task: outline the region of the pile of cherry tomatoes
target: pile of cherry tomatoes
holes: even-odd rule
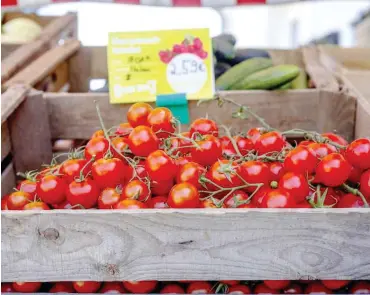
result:
[[[1,292],[10,292],[31,293],[38,292],[61,293],[123,293],[146,294],[154,293],[161,294],[336,294],[370,294],[370,281],[325,280],[319,281],[302,280],[298,281],[280,280],[266,280],[264,281],[219,281],[215,282],[203,281],[158,282],[156,281],[145,281],[135,282],[131,281],[115,282],[101,282],[85,281],[44,283],[34,282],[24,282],[2,283]]]
[[[163,107],[153,108],[145,103],[137,103],[131,106],[127,114],[127,121],[106,130],[99,112],[102,129],[95,132],[86,145],[68,154],[68,159],[59,164],[56,159],[48,166],[38,171],[31,171],[24,174],[25,180],[19,183],[14,192],[2,199],[2,210],[92,209],[197,208],[309,208],[332,207],[340,208],[367,207],[370,200],[370,138],[359,138],[349,143],[338,135],[332,133],[320,134],[298,130],[280,132],[271,128],[254,128],[241,133],[232,135],[229,129],[208,118],[198,118],[192,122],[188,131],[179,133],[177,122],[168,108]],[[302,134],[306,139],[298,142],[289,139],[289,134]]]

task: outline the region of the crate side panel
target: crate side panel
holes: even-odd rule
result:
[[[170,210],[127,210],[107,210],[30,212],[2,212],[2,281],[70,281],[83,280],[106,281],[135,280],[218,280],[309,279],[370,279],[370,226],[369,209],[337,210],[249,210],[213,209],[207,212],[201,209],[178,211]]]

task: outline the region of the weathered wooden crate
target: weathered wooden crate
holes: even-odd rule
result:
[[[342,92],[344,91],[357,98],[358,103],[357,110],[357,120],[364,122],[357,126],[366,126],[366,128],[356,128],[355,133],[356,137],[370,137],[370,87],[369,83],[370,79],[370,48],[342,48],[330,46],[320,46],[319,49],[321,63],[336,77]]]
[[[74,13],[69,13],[63,16],[57,17],[38,16],[34,14],[27,14],[19,12],[6,12],[3,18],[3,22],[6,22],[12,19],[20,17],[26,17],[34,20],[44,27],[44,28],[41,34],[35,41],[25,44],[21,44],[5,43],[2,39],[1,48],[1,52],[2,66],[1,70],[2,84],[18,71],[22,69],[31,62],[51,48],[71,38],[77,38],[77,15]]]
[[[369,209],[329,210],[274,210],[220,209],[210,210],[195,209],[191,210],[164,210],[114,211],[92,210],[33,212],[2,211],[2,281],[38,281],[89,280],[104,281],[127,280],[208,280],[231,279],[255,280],[262,279],[300,279],[304,278],[333,279],[370,279],[370,258],[367,254],[370,248],[370,213]],[[98,101],[106,126],[112,126],[125,120],[128,105],[110,105],[107,93],[44,93],[33,90],[28,91],[22,86],[12,86],[7,90],[8,100],[2,100],[2,123],[6,122],[9,132],[10,144],[2,141],[2,145],[10,145],[16,172],[37,168],[51,158],[51,138],[89,138],[94,131],[100,128],[95,109],[94,100]],[[355,116],[356,100],[343,93],[313,90],[281,92],[255,91],[221,92],[222,96],[250,106],[273,126],[280,129],[301,128],[320,132],[335,131],[349,139],[354,137],[354,130],[357,123]],[[191,119],[207,114],[221,122],[242,132],[258,124],[252,120],[241,121],[224,115],[233,111],[234,107],[227,103],[220,109],[214,101],[197,106],[195,101],[189,103]],[[2,177],[2,184],[8,181]]]

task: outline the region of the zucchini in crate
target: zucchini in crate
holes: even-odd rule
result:
[[[272,60],[267,58],[253,58],[238,64],[230,69],[222,75],[216,80],[216,88],[219,90],[223,90],[234,89],[234,86],[244,79],[248,76],[254,73],[273,66]]]

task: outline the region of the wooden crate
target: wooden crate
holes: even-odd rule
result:
[[[35,41],[25,44],[14,44],[2,42],[1,47],[2,58],[1,78],[3,83],[18,71],[22,69],[31,62],[51,48],[70,38],[77,38],[77,15],[74,13],[69,13],[60,17],[44,17],[33,14],[26,14],[19,12],[6,12],[3,18],[3,22],[6,22],[13,18],[24,17],[30,18],[40,23],[44,28],[40,36]]]
[[[331,71],[336,78],[342,91],[349,93],[349,95],[356,97],[358,102],[356,115],[357,117],[357,121],[361,121],[364,123],[357,125],[355,133],[356,137],[370,137],[370,66],[370,48],[342,48],[330,46],[319,46],[320,55],[320,59],[322,63],[327,69]]]
[[[231,279],[255,280],[264,279],[301,279],[306,278],[329,279],[370,279],[369,239],[370,209],[327,210],[274,210],[220,209],[207,211],[200,209],[187,210],[163,210],[113,211],[93,210],[33,212],[2,211],[2,282],[13,281],[42,281],[85,280],[107,281],[124,280],[208,280]],[[45,93],[20,86],[12,86],[6,92],[11,100],[2,100],[2,123],[7,122],[15,171],[34,169],[51,159],[51,138],[89,138],[94,131],[100,128],[93,101],[97,100],[107,127],[124,121],[129,105],[110,105],[107,93]],[[250,106],[273,126],[280,129],[302,128],[319,132],[336,131],[348,139],[353,138],[355,125],[362,123],[355,120],[356,100],[343,93],[313,90],[283,92],[249,91],[221,92],[220,95]],[[258,124],[252,120],[241,121],[224,115],[233,111],[234,107],[226,103],[221,109],[213,100],[197,107],[196,102],[189,102],[191,119],[207,114],[221,122],[242,132]]]

